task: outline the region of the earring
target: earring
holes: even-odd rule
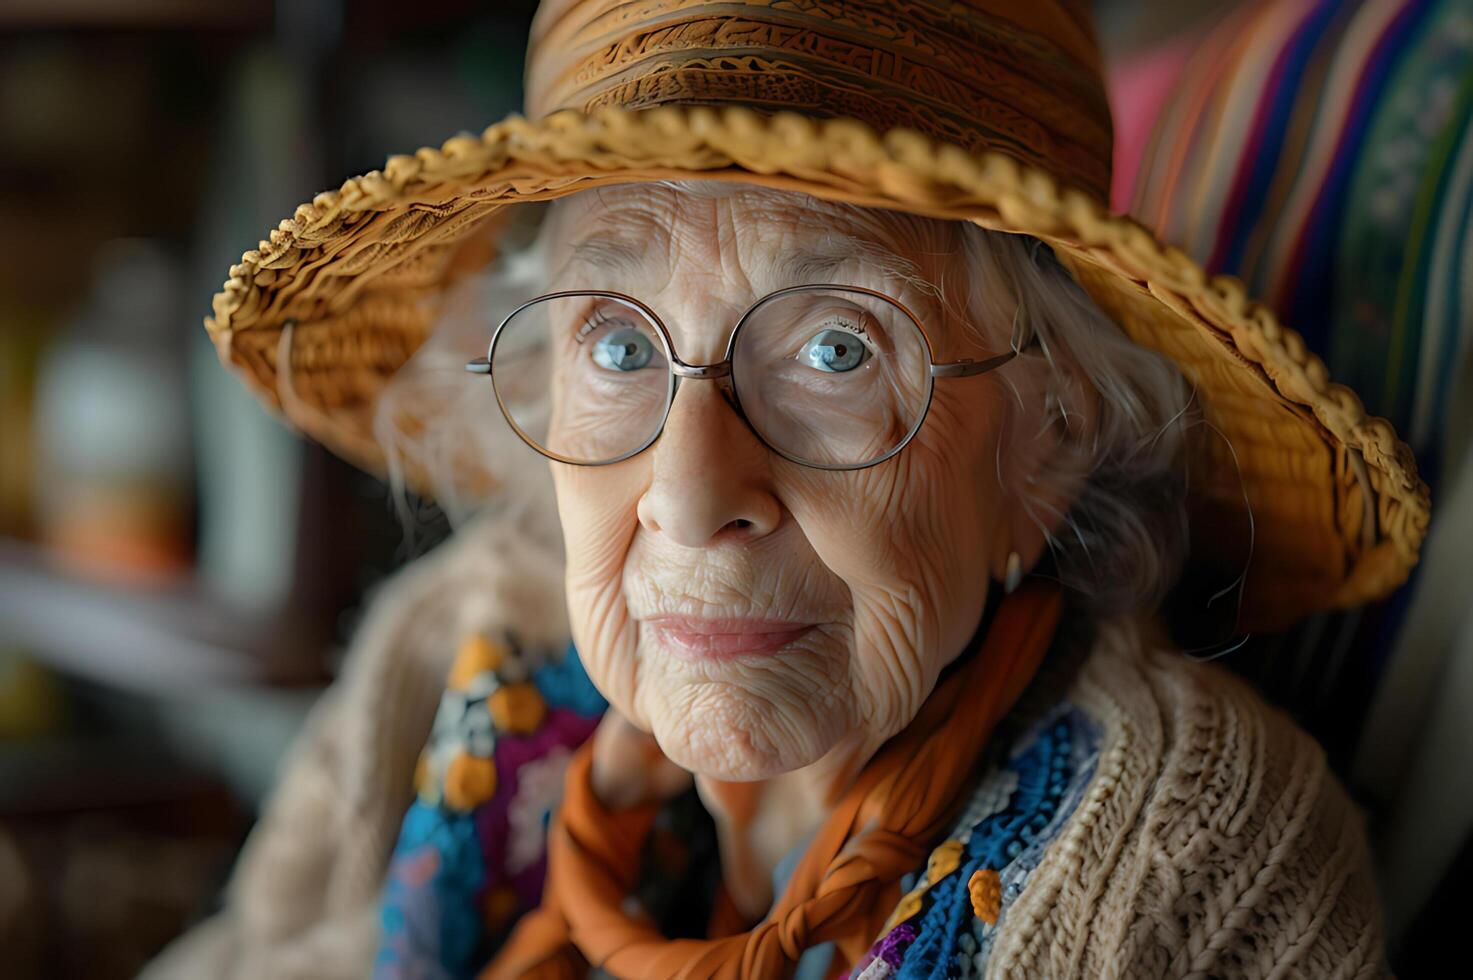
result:
[[[1021,556],[1015,551],[1009,554],[1006,564],[1003,586],[1005,594],[1011,594],[1016,590],[1022,579],[1022,573]]]

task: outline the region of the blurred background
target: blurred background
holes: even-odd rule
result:
[[[6,0],[0,7],[0,977],[125,977],[212,908],[288,744],[327,683],[375,584],[449,533],[431,502],[398,513],[385,486],[300,439],[262,410],[221,367],[200,323],[231,264],[299,203],[394,154],[480,128],[519,107],[522,55],[533,2],[448,0]],[[1221,654],[1316,735],[1367,814],[1377,843],[1398,971],[1416,976],[1451,948],[1453,911],[1470,903],[1470,723],[1461,707],[1473,693],[1473,635],[1463,583],[1473,557],[1473,507],[1468,470],[1470,217],[1473,5],[1466,1],[1099,2],[1119,142],[1114,200],[1216,270],[1242,275],[1415,444],[1439,514],[1426,561],[1408,588],[1373,608],[1317,618],[1284,637],[1258,637]]]

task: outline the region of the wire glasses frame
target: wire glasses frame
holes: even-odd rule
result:
[[[681,380],[712,380],[721,385],[726,399],[752,434],[769,450],[794,463],[821,470],[850,471],[873,467],[899,454],[923,426],[933,399],[936,379],[972,377],[988,373],[1013,360],[1021,352],[1015,336],[1008,352],[979,360],[969,359],[936,363],[930,338],[916,315],[897,299],[867,287],[810,282],[777,290],[758,299],[743,312],[729,336],[722,360],[706,364],[691,364],[678,358],[670,333],[658,315],[644,303],[627,294],[606,290],[566,290],[539,295],[521,304],[504,317],[493,334],[486,357],[478,357],[465,364],[467,372],[490,377],[501,412],[513,430],[529,446],[545,457],[568,465],[595,466],[612,464],[634,457],[656,442],[665,427]],[[892,306],[915,328],[927,366],[925,396],[913,424],[897,444],[880,456],[858,463],[822,463],[800,458],[769,440],[751,420],[743,406],[733,367],[733,358],[743,331],[755,314],[776,299],[806,292],[835,292],[859,294]],[[498,344],[502,341],[508,325],[522,312],[540,303],[576,297],[602,299],[625,305],[645,318],[658,334],[668,365],[664,406],[648,438],[631,450],[597,461],[572,458],[547,448],[520,425],[497,384],[494,372]]]

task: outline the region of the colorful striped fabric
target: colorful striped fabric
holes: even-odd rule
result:
[[[1447,407],[1457,364],[1466,361],[1473,336],[1473,248],[1468,248],[1473,197],[1473,5],[1468,0],[1256,0],[1239,4],[1197,36],[1169,85],[1148,140],[1118,150],[1112,200],[1213,271],[1238,275],[1328,362],[1332,376],[1356,390],[1372,413],[1386,416],[1408,440],[1435,495],[1445,450]],[[1342,763],[1351,750],[1416,580],[1387,602],[1356,613],[1315,617],[1288,637],[1260,640],[1235,659],[1280,700],[1287,702]],[[1143,86],[1115,85],[1111,94],[1117,119],[1154,111]],[[1112,78],[1125,80],[1161,53],[1150,50],[1113,69]]]
[[[1113,199],[1213,271],[1237,275],[1284,316],[1329,363],[1332,373],[1406,433],[1431,479],[1450,364],[1468,318],[1458,284],[1467,226],[1468,183],[1458,167],[1473,164],[1459,157],[1473,94],[1473,6],[1465,0],[1271,0],[1241,4],[1203,37],[1182,67],[1138,160],[1120,159]],[[1140,110],[1119,100],[1126,90],[1116,85],[1116,115],[1135,117]]]

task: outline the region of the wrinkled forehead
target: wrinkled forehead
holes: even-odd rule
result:
[[[548,260],[552,287],[610,289],[627,292],[704,292],[735,301],[751,301],[773,290],[803,283],[844,282],[895,292],[913,291],[937,280],[936,260],[953,251],[956,229],[949,223],[821,200],[807,194],[715,180],[671,184],[653,183],[596,188],[555,201],[552,208]]]

